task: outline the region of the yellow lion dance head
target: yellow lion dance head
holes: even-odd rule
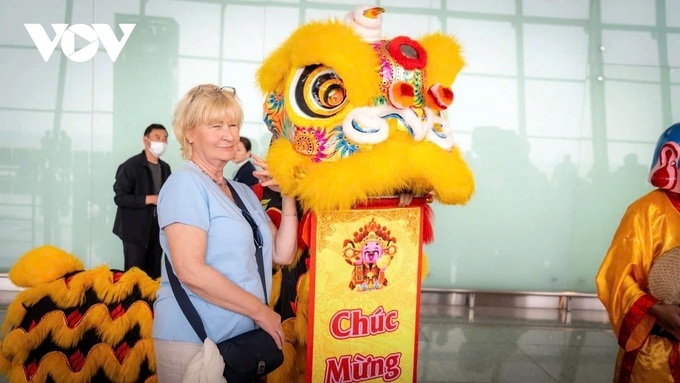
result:
[[[475,188],[472,174],[454,144],[453,134],[444,112],[453,100],[452,83],[464,64],[458,43],[451,37],[441,33],[432,33],[416,40],[403,36],[387,39],[381,38],[382,7],[359,7],[343,21],[335,20],[308,23],[297,30],[265,60],[257,75],[259,85],[266,96],[264,119],[275,139],[269,150],[267,161],[284,194],[297,197],[306,210],[344,209],[372,197],[391,195],[406,191],[416,194],[432,193],[443,204],[459,204],[467,202]]]

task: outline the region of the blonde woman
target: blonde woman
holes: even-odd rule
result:
[[[206,84],[194,87],[181,99],[174,113],[173,128],[186,163],[167,180],[159,195],[158,212],[161,245],[177,277],[200,316],[208,337],[218,343],[259,327],[269,333],[280,349],[284,341],[280,316],[265,304],[271,291],[271,272],[265,272],[266,290],[262,285],[255,257],[254,230],[248,222],[248,218],[235,203],[233,192],[237,193],[260,232],[265,270],[271,270],[272,263],[288,264],[292,261],[296,247],[298,221],[294,199],[283,196],[282,221],[278,230],[270,221],[254,193],[244,184],[227,180],[223,174],[225,165],[234,159],[244,112],[233,88]],[[155,312],[153,332],[158,378],[161,383],[180,382],[191,359],[201,349],[202,343],[180,308],[169,283],[167,270],[164,263],[161,278],[161,286],[154,307]],[[265,163],[255,156],[255,165],[262,168],[255,174],[263,185],[278,189],[276,182],[270,177]]]

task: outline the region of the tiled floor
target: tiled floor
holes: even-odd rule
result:
[[[614,364],[618,347],[603,312],[575,312],[570,325],[566,325],[563,314],[557,310],[495,308],[483,307],[475,309],[472,316],[468,309],[459,307],[423,306],[421,313],[421,323],[418,382],[457,382],[588,383],[611,382]]]
[[[614,336],[608,325],[605,312],[593,311],[576,311],[565,317],[564,311],[552,310],[478,307],[472,311],[462,306],[423,305],[421,311],[421,326],[419,348],[418,383],[449,382],[588,383],[598,383],[611,382],[617,347]],[[4,320],[5,310],[0,310],[0,319]],[[7,383],[6,377],[1,376],[0,383]]]

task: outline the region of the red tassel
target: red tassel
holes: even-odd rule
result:
[[[423,207],[423,240],[424,244],[428,244],[434,242],[434,232],[433,227],[434,217],[434,213],[429,204],[425,204]]]

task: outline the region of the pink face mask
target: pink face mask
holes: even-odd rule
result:
[[[379,243],[371,241],[367,243],[362,250],[361,255],[362,259],[364,263],[375,263],[383,254],[383,248]]]
[[[680,185],[678,181],[678,160],[680,156],[680,146],[674,142],[667,142],[660,148],[658,159],[652,167],[650,171],[649,182],[654,186],[660,189],[668,190],[676,193],[680,193]]]

